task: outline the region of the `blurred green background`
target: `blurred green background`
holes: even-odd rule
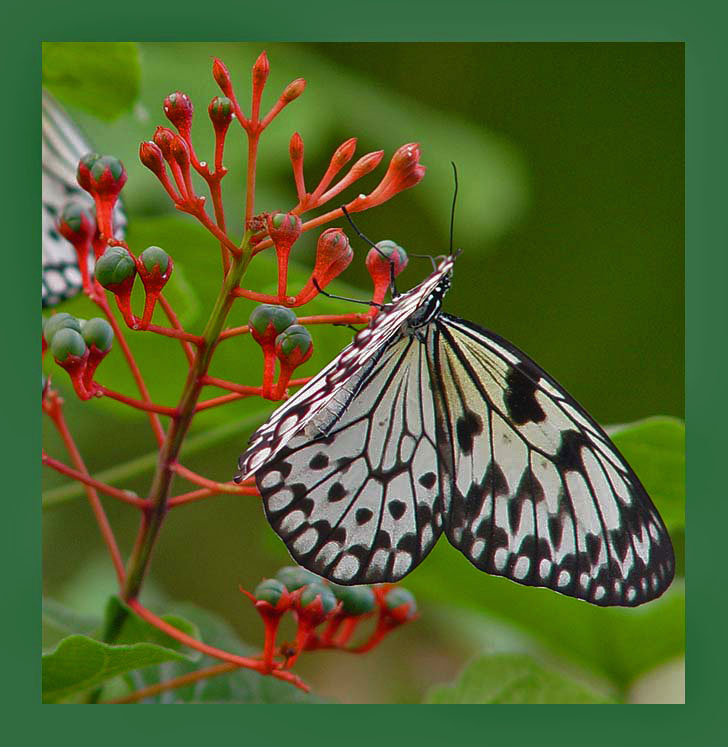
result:
[[[193,130],[198,156],[210,158],[212,139],[205,109],[217,90],[210,73],[213,56],[220,56],[230,69],[242,105],[248,101],[249,69],[261,49],[266,48],[272,66],[263,109],[292,78],[305,77],[309,87],[272,125],[261,146],[257,211],[285,209],[296,203],[286,144],[295,130],[305,139],[307,186],[312,189],[335,147],[350,136],[359,137],[358,155],[383,147],[386,161],[402,142],[419,141],[428,173],[422,184],[356,220],[370,239],[392,238],[414,253],[442,253],[447,249],[452,184],[451,161],[457,163],[461,187],[455,226],[456,245],[463,248],[445,310],[499,332],[535,358],[604,424],[623,423],[654,415],[683,416],[684,297],[683,242],[683,46],[673,44],[204,44],[140,44],[140,90],[132,111],[106,122],[71,104],[67,107],[100,151],[121,157],[130,175],[124,196],[130,221],[128,239],[134,252],[156,243],[173,255],[177,267],[169,292],[190,331],[200,331],[219,285],[219,248],[189,217],[176,214],[152,175],[137,162],[138,144],[166,121],[160,109],[165,94],[178,89],[189,93],[198,111]],[[419,702],[431,684],[450,680],[478,650],[536,650],[610,694],[635,700],[667,698],[681,680],[682,603],[672,590],[659,602],[637,610],[605,610],[480,574],[444,542],[405,582],[421,598],[423,617],[364,658],[319,652],[302,658],[299,669],[320,694],[349,702]],[[222,496],[172,512],[161,535],[144,600],[189,600],[225,616],[249,643],[260,642],[259,621],[237,590],[239,583],[250,589],[288,560],[255,499]],[[77,609],[96,612],[115,584],[88,507],[57,475],[44,470],[45,487],[53,509],[44,513],[44,592]],[[145,418],[107,401],[80,404],[69,394],[66,410],[84,457],[92,471],[114,470],[139,457],[151,464],[152,443]],[[253,400],[210,411],[196,421],[184,463],[216,479],[229,480],[247,437],[271,409],[271,405]],[[154,398],[174,405],[184,380],[183,358],[175,342],[131,333]],[[248,385],[260,381],[260,356],[251,339],[236,338],[222,344],[211,372]],[[225,195],[229,225],[240,224],[245,159],[242,136],[234,130],[227,145]],[[312,373],[350,340],[349,330],[314,329],[316,353],[301,374]],[[357,258],[338,283],[338,291],[366,298],[370,282],[362,261],[368,248],[353,239]],[[306,235],[295,248],[291,287],[295,291],[308,275],[316,236]],[[124,549],[129,549],[137,526],[135,511],[105,502]],[[114,353],[100,368],[99,381],[133,395],[132,382]],[[253,264],[246,285],[259,290],[273,290],[276,276],[268,256]],[[645,685],[627,649],[646,648],[645,667],[668,666]],[[412,258],[399,286],[411,287],[429,272],[429,261]],[[117,483],[144,495],[150,478],[148,468]],[[351,307],[322,298],[301,313],[329,313]],[[50,454],[66,458],[57,438],[44,422],[44,441]],[[370,190],[384,172],[383,166],[344,196]],[[83,298],[62,308],[87,318],[93,311]],[[231,320],[243,324],[253,305],[242,302]],[[64,389],[64,376],[55,369],[54,382]],[[619,630],[633,633],[620,644]]]

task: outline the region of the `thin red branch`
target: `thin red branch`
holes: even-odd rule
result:
[[[108,549],[117,577],[119,585],[121,588],[125,581],[125,571],[123,561],[114,534],[95,488],[86,483],[85,490],[103,539]],[[85,476],[90,476],[84,462],[66,423],[62,410],[60,398],[56,395],[44,408],[54,423],[62,439],[72,461],[76,466],[79,472]]]
[[[188,635],[164,621],[142,605],[135,599],[128,599],[127,604],[140,617],[158,629],[187,646],[219,660],[228,662],[237,666],[265,673],[265,665],[262,661],[229,653],[229,652],[207,645]],[[274,677],[286,681],[307,692],[311,689],[296,675],[284,670],[274,669],[269,673]]]
[[[171,469],[179,476],[193,483],[220,493],[233,494],[252,495],[257,494],[257,489],[252,493],[250,486],[242,486],[232,482],[219,482],[211,480],[189,469],[178,463],[171,465]]]
[[[195,406],[195,412],[198,412],[235,401],[247,398],[252,395],[239,393],[232,393],[223,395],[200,402]]]
[[[114,399],[137,409],[152,413],[174,417],[178,416],[178,411],[174,408],[145,401],[134,399],[103,386],[95,383],[95,389],[98,394]]]
[[[126,704],[135,703],[150,697],[197,682],[204,679],[208,679],[241,668],[237,665],[229,662],[225,662],[208,667],[144,688],[139,689],[128,695],[104,702],[104,704]]]
[[[128,491],[122,490],[97,480],[82,472],[72,468],[44,453],[42,455],[42,463],[56,471],[119,500],[138,508],[144,508],[148,505],[145,500],[138,497]]]

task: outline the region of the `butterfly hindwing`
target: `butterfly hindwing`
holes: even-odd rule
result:
[[[269,522],[286,543],[293,557],[308,569],[339,583],[347,584],[395,581],[410,572],[428,553],[440,535],[449,498],[443,489],[438,471],[435,407],[425,348],[410,336],[395,340],[369,369],[342,415],[333,424],[326,434],[312,438],[304,432],[293,437],[276,456],[255,474]]]
[[[674,557],[667,530],[640,482],[601,427],[534,362],[503,339],[464,320],[440,314],[433,349],[433,363],[450,432],[454,462],[452,503],[446,529],[448,538],[478,568],[528,585],[543,586],[602,605],[636,605],[660,595],[668,586],[674,574]]]

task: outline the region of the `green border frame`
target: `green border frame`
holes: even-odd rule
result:
[[[5,646],[4,702],[20,701],[12,714],[25,739],[43,729],[51,740],[67,736],[75,742],[172,739],[293,740],[370,742],[403,737],[409,741],[511,742],[526,738],[557,742],[588,741],[590,745],[685,740],[714,744],[722,714],[716,707],[723,689],[724,629],[726,602],[714,559],[726,541],[725,479],[718,479],[721,458],[718,426],[728,415],[723,389],[725,322],[728,318],[728,258],[724,226],[728,120],[725,73],[728,67],[724,30],[727,15],[717,0],[637,0],[603,3],[569,0],[519,0],[476,3],[458,0],[443,4],[373,0],[359,4],[318,0],[278,3],[275,11],[227,0],[218,0],[203,17],[198,5],[184,8],[168,1],[157,4],[132,0],[113,6],[80,0],[71,7],[47,4],[17,8],[12,37],[3,44],[4,114],[1,120],[7,156],[3,184],[5,210],[3,255],[9,269],[3,300],[7,300],[3,373],[10,396],[4,397],[5,452],[13,469],[5,473],[5,539]],[[624,705],[617,718],[582,708],[568,712],[541,709],[535,717],[514,722],[512,713],[420,709],[406,714],[400,708],[381,710],[366,729],[352,731],[351,716],[341,708],[327,711],[323,719],[307,708],[279,720],[267,709],[249,709],[245,716],[171,712],[165,716],[137,711],[135,718],[83,711],[82,722],[68,709],[31,713],[39,702],[40,537],[39,526],[39,419],[26,416],[37,407],[37,247],[39,81],[41,40],[184,40],[407,41],[686,41],[687,248],[686,253],[687,331],[688,483],[690,502],[689,564],[690,568],[687,705],[627,711]]]

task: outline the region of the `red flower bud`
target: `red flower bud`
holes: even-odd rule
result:
[[[306,85],[306,80],[302,78],[298,78],[290,83],[286,87],[280,97],[287,103],[291,102],[300,96],[304,92]]]
[[[126,182],[127,178],[126,172],[121,161],[113,156],[94,157],[90,161],[87,156],[80,161],[77,175],[79,182],[90,193],[106,197],[117,196]]]
[[[154,141],[145,141],[140,144],[139,154],[142,164],[152,171],[156,176],[161,177],[165,174],[165,170],[162,150]]]
[[[290,160],[295,161],[302,159],[304,154],[304,143],[299,133],[295,132],[292,136],[289,145]]]
[[[377,167],[383,158],[384,150],[380,150],[363,155],[351,168],[352,174],[355,174],[357,179],[369,173]]]
[[[190,154],[189,149],[184,139],[179,135],[175,135],[170,146],[170,153],[172,157],[180,166],[184,171],[188,170],[190,165]]]
[[[408,259],[406,252],[394,242],[389,240],[384,240],[377,243],[375,248],[370,249],[366,258],[366,266],[373,281],[374,286],[373,301],[378,304],[382,304],[390,287],[393,267],[395,278],[407,267]]]
[[[270,215],[266,216],[267,231],[276,248],[277,251],[289,251],[292,246],[301,234],[302,224],[300,217],[292,213],[275,213]]]
[[[253,85],[254,89],[262,89],[266,82],[269,74],[270,66],[266,53],[264,50],[259,56],[254,64],[252,71]]]
[[[173,131],[166,127],[158,126],[153,137],[153,142],[159,147],[164,158],[168,161],[173,160],[173,157],[171,151],[173,141],[177,136]]]
[[[368,196],[360,196],[353,201],[350,207],[359,210],[367,209],[383,203],[402,191],[416,185],[424,176],[426,170],[424,166],[419,163],[420,153],[419,145],[415,143],[410,143],[402,146],[396,151],[391,160],[388,169],[380,183]]]
[[[230,124],[234,114],[232,101],[226,97],[218,96],[212,99],[208,108],[208,113],[216,131],[220,131],[224,132]]]
[[[315,265],[310,278],[306,285],[296,297],[294,305],[298,306],[307,303],[317,295],[320,289],[324,288],[350,265],[354,255],[347,236],[341,228],[329,228],[320,235],[317,245]]]
[[[340,145],[336,150],[331,159],[331,164],[339,167],[339,168],[346,164],[352,158],[356,148],[358,138],[352,137]]]
[[[72,244],[76,253],[78,265],[82,276],[82,285],[85,291],[90,290],[90,282],[88,262],[88,258],[97,229],[96,220],[89,210],[78,203],[69,203],[62,209],[57,222],[57,227],[60,234]]]
[[[212,72],[215,80],[225,96],[231,99],[234,98],[232,83],[230,75],[228,70],[224,63],[219,59],[215,57],[213,64]]]
[[[168,95],[164,100],[163,109],[165,114],[183,136],[188,135],[190,130],[194,111],[193,105],[187,94],[178,91]]]
[[[77,169],[77,182],[82,188],[88,192],[91,192],[91,185],[90,170],[93,165],[101,156],[96,153],[87,153],[79,161]]]

